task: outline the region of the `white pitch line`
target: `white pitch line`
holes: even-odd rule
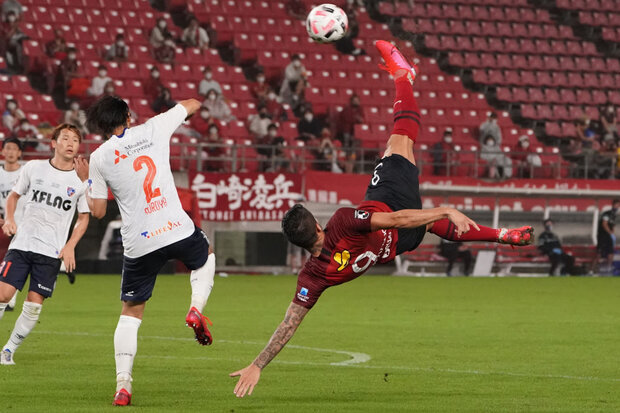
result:
[[[620,378],[606,378],[591,376],[557,375],[496,371],[472,370],[464,370],[444,368],[406,366],[385,366],[360,364],[371,360],[369,354],[294,345],[289,345],[286,347],[323,352],[329,352],[339,354],[346,354],[352,359],[341,362],[324,363],[303,361],[272,360],[272,363],[290,365],[331,366],[335,366],[389,371],[393,370],[435,373],[499,376],[566,380],[585,381],[620,382]],[[148,358],[190,360],[213,360],[244,361],[237,358],[213,357],[192,357],[145,355],[138,355],[139,358]],[[32,333],[55,335],[102,337],[111,337],[110,334],[79,332],[36,331]],[[193,339],[177,337],[157,336],[140,336],[139,338],[146,339],[178,341],[194,341]],[[263,345],[264,343],[249,341],[219,340],[217,342],[236,344]]]

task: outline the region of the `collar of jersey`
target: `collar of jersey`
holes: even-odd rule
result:
[[[128,130],[127,126],[120,135],[114,135],[118,138],[122,138],[127,130]]]

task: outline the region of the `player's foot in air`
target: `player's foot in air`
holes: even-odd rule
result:
[[[212,325],[211,321],[207,317],[203,315],[193,306],[189,311],[186,317],[186,322],[187,326],[194,329],[196,339],[200,345],[209,345],[213,342],[212,336],[208,328],[207,324]]]
[[[15,363],[13,360],[13,355],[11,351],[7,349],[4,349],[0,354],[0,365],[15,365]]]
[[[385,65],[379,65],[380,68],[391,74],[395,78],[399,78],[405,74],[413,86],[419,71],[418,67],[414,64],[410,63],[398,49],[398,48],[389,42],[383,40],[379,40],[374,44],[381,54],[385,62]]]
[[[532,243],[534,239],[533,233],[534,231],[531,226],[523,226],[523,227],[512,229],[503,228],[499,230],[498,241],[499,243],[520,246],[528,245]]]
[[[126,389],[122,388],[122,389],[116,392],[114,396],[114,398],[113,405],[118,406],[126,406],[131,404],[131,395]]]

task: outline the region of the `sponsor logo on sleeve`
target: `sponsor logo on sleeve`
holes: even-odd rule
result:
[[[297,295],[298,300],[302,301],[303,302],[307,302],[308,300],[308,289],[304,287],[302,287]]]
[[[367,211],[359,210],[355,210],[355,215],[354,213],[355,218],[359,219],[364,220],[369,218],[369,214]]]

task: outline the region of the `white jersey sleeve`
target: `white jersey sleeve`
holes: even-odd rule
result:
[[[90,210],[86,199],[86,195],[87,194],[83,193],[79,196],[77,203],[77,209],[78,213],[90,213]]]
[[[34,164],[32,161],[25,164],[22,168],[22,170],[16,183],[12,190],[12,191],[17,193],[18,195],[22,196],[26,194],[30,186],[30,182],[33,166],[34,168]]]
[[[178,104],[167,111],[148,120],[145,125],[151,126],[154,132],[160,137],[167,138],[166,142],[168,142],[174,132],[184,121],[188,115],[187,111],[183,105]]]
[[[89,197],[96,199],[108,199],[108,188],[105,180],[101,172],[100,158],[96,152],[90,157],[89,174],[90,185],[89,192]]]

